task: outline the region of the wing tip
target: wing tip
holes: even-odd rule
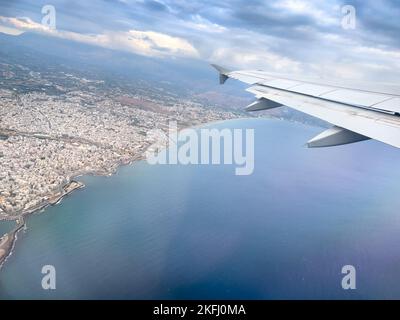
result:
[[[224,84],[229,77],[229,75],[230,71],[227,69],[223,67],[216,64],[211,64],[212,67],[216,69],[219,73],[219,80],[220,84]]]
[[[224,75],[228,75],[231,71],[228,69],[219,65],[215,64],[211,63],[213,64],[210,64],[211,66],[217,70],[220,74]]]

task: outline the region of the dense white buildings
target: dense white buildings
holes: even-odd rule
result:
[[[168,96],[164,101],[161,97],[106,95],[102,96],[88,91],[74,91],[58,96],[53,96],[42,93],[17,94],[7,90],[0,90],[0,157],[0,219],[14,218],[23,213],[39,207],[61,192],[63,187],[75,176],[86,173],[108,174],[113,172],[119,164],[126,163],[141,157],[148,146],[153,142],[147,133],[150,129],[167,127],[168,120],[176,120],[182,127],[235,117],[232,113],[205,108],[200,105]]]

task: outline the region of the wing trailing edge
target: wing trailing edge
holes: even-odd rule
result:
[[[350,82],[344,83],[328,81],[321,79],[309,79],[269,73],[258,70],[231,71],[218,65],[212,65],[219,73],[221,85],[229,78],[235,79],[250,85],[246,90],[255,95],[258,100],[246,107],[246,111],[254,111],[265,110],[283,106],[291,108],[328,122],[335,126],[307,142],[308,147],[326,147],[362,141],[369,139],[374,139],[400,149],[400,86],[393,85],[389,87],[381,84],[366,85]]]

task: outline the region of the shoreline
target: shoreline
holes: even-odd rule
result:
[[[23,217],[20,217],[22,218],[16,220],[17,224],[14,229],[0,237],[0,269],[2,268],[4,264],[11,255],[13,251],[17,239],[17,235],[20,230],[25,226],[25,221]]]
[[[17,238],[18,233],[25,225],[25,218],[33,214],[37,214],[49,206],[54,206],[59,204],[67,196],[71,194],[75,191],[85,187],[85,183],[75,180],[78,178],[85,175],[100,176],[107,176],[109,177],[115,174],[120,167],[133,164],[133,163],[144,159],[144,156],[136,156],[126,161],[122,161],[118,162],[113,170],[95,171],[84,171],[75,173],[69,178],[69,182],[60,187],[60,192],[49,197],[40,204],[34,207],[29,208],[18,214],[0,218],[0,223],[3,221],[14,221],[17,223],[16,227],[9,232],[3,235],[0,235],[0,271],[7,260],[12,254]]]
[[[74,173],[69,177],[67,177],[68,182],[62,186],[60,186],[60,191],[57,193],[49,196],[39,204],[14,215],[9,214],[5,217],[0,217],[0,223],[3,221],[16,221],[17,225],[13,230],[7,233],[2,237],[0,239],[0,271],[9,256],[11,255],[17,239],[17,234],[25,225],[25,218],[30,215],[39,213],[49,206],[54,206],[58,204],[67,196],[71,194],[75,191],[84,188],[85,184],[77,180],[79,177],[87,175],[96,176],[104,176],[109,177],[115,174],[120,167],[130,165],[134,163],[145,159],[145,150],[151,145],[144,146],[140,155],[133,156],[129,159],[119,161],[110,169],[87,171],[79,171]],[[232,118],[228,119],[214,121],[210,123],[198,124],[178,129],[178,131],[188,128],[192,128],[197,129],[203,126],[216,124],[231,120],[235,120],[237,118]],[[2,239],[7,237],[7,239],[2,243]]]
[[[79,177],[87,175],[90,176],[102,176],[109,177],[115,174],[120,167],[130,165],[135,162],[143,160],[146,158],[144,150],[152,145],[143,146],[142,155],[137,155],[127,160],[121,160],[116,163],[114,168],[110,169],[87,171],[79,171],[71,174],[67,179],[68,182],[60,187],[60,191],[58,193],[50,195],[38,205],[25,209],[18,213],[12,214],[8,214],[5,216],[0,216],[0,223],[3,221],[15,221],[21,218],[24,218],[29,215],[39,212],[49,206],[56,205],[60,203],[62,199],[70,194],[74,191],[85,187],[84,183],[77,180]],[[209,123],[197,124],[186,127],[178,128],[179,131],[189,128],[198,129],[204,126],[219,124],[226,121],[248,119],[257,119],[252,117],[245,117],[243,118],[230,118],[222,120],[217,120]],[[76,184],[76,187],[69,189],[72,184]]]
[[[68,182],[60,186],[60,192],[44,197],[48,199],[41,200],[43,201],[36,206],[25,209],[18,213],[13,214],[9,214],[5,217],[0,217],[0,223],[3,221],[15,221],[26,216],[42,210],[51,205],[55,205],[59,203],[62,199],[70,194],[74,191],[85,187],[84,183],[77,180],[79,177],[87,175],[96,176],[110,176],[114,175],[119,168],[126,165],[129,165],[137,161],[143,160],[145,158],[142,156],[135,156],[127,161],[120,161],[116,163],[114,168],[111,170],[103,169],[105,170],[81,171],[76,172],[67,177]]]

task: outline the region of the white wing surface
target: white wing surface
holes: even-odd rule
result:
[[[347,82],[329,82],[325,80],[306,79],[269,73],[261,71],[231,71],[216,65],[212,65],[220,72],[220,83],[222,84],[229,78],[235,79],[251,85],[247,90],[255,95],[257,100],[247,107],[246,111],[254,111],[270,109],[284,105],[326,121],[335,125],[308,142],[308,147],[325,147],[351,143],[369,139],[375,139],[400,149],[400,87],[384,85],[376,85],[356,84]]]

